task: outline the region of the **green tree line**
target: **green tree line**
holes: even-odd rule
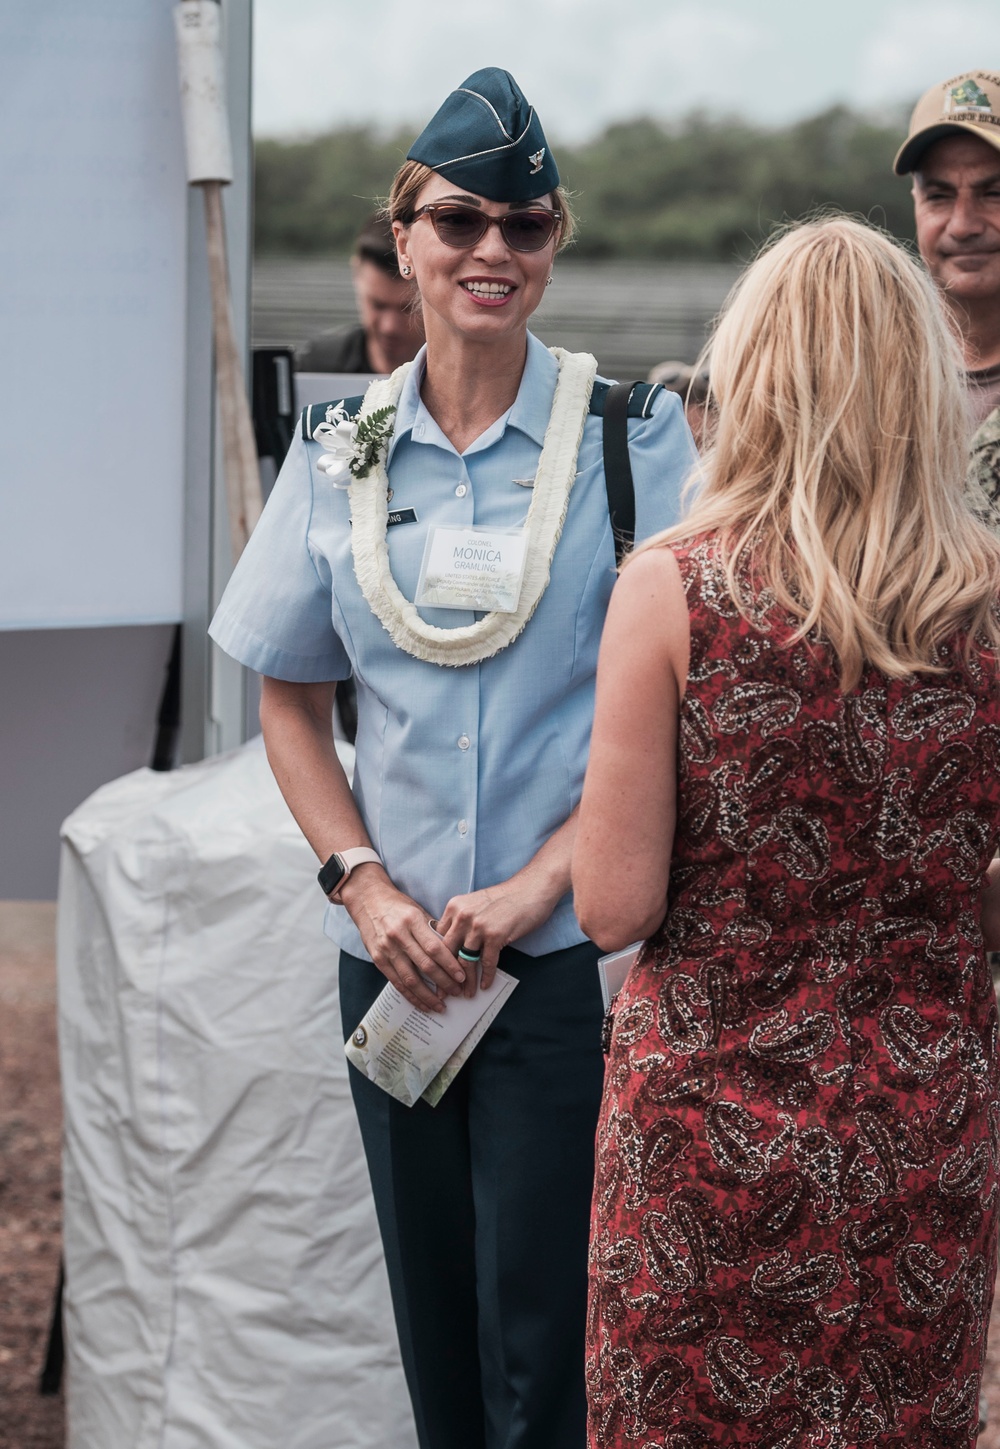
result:
[[[564,183],[570,189],[580,225],[575,253],[588,258],[745,259],[776,224],[830,206],[868,217],[904,239],[913,237],[909,182],[891,174],[892,158],[905,133],[905,113],[889,124],[839,106],[780,129],[694,115],[672,125],[645,118],[613,125],[583,144],[555,146]],[[386,136],[371,128],[357,126],[302,140],[259,139],[256,148],[256,247],[261,254],[342,254],[349,251],[354,235],[377,199],[382,199],[413,135],[411,130]]]

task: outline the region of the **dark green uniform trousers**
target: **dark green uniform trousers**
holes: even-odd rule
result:
[[[421,1449],[585,1449],[584,1352],[588,1231],[594,1167],[594,1141],[603,1077],[600,1031],[603,1016],[594,945],[586,943],[536,958],[508,947],[499,964],[520,982],[439,1105],[406,1108],[350,1067],[351,1084],[370,1171],[402,1353]],[[346,1039],[386,982],[372,964],[341,952],[339,993]]]

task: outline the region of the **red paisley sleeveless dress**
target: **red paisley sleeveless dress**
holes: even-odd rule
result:
[[[598,1136],[587,1362],[591,1449],[698,1449],[721,1444],[773,1449],[966,1449],[975,1439],[978,1394],[996,1264],[1000,1103],[996,1007],[979,924],[978,895],[1000,831],[1000,689],[993,659],[979,650],[967,667],[957,646],[941,653],[948,672],[898,682],[873,671],[843,696],[828,652],[805,644],[785,647],[792,628],[762,593],[749,623],[732,607],[709,538],[676,549],[692,622],[690,672],[681,714],[678,821],[665,924],[643,951],[618,1000]]]

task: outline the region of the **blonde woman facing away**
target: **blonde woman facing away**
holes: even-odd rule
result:
[[[964,422],[954,347],[930,283],[897,245],[865,226],[840,218],[792,229],[758,258],[729,300],[711,352],[718,423],[691,515],[634,554],[613,595],[600,659],[595,726],[572,872],[581,927],[606,949],[648,938],[617,1002],[600,1126],[592,1233],[588,1379],[591,1447],[745,1445],[954,1449],[972,1444],[996,1262],[1000,1102],[996,1007],[983,947],[1000,947],[1000,884],[991,863],[1000,833],[1000,683],[998,677],[1000,547],[963,506]]]

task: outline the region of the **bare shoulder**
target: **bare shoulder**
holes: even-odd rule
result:
[[[683,594],[683,585],[680,568],[674,548],[667,544],[651,544],[640,549],[631,555],[621,573],[619,584],[625,580],[633,577],[645,580],[648,586],[678,590]]]
[[[630,558],[617,581],[612,598],[612,606],[619,615],[640,613],[648,624],[657,621],[667,624],[682,621],[686,630],[688,617],[686,593],[678,561],[672,548],[665,544],[642,549]]]
[[[644,549],[633,556],[623,569],[613,592],[608,617],[608,632],[620,647],[638,651],[647,657],[656,656],[668,663],[682,690],[687,673],[690,644],[690,627],[685,587],[677,558],[669,545],[659,545]]]

